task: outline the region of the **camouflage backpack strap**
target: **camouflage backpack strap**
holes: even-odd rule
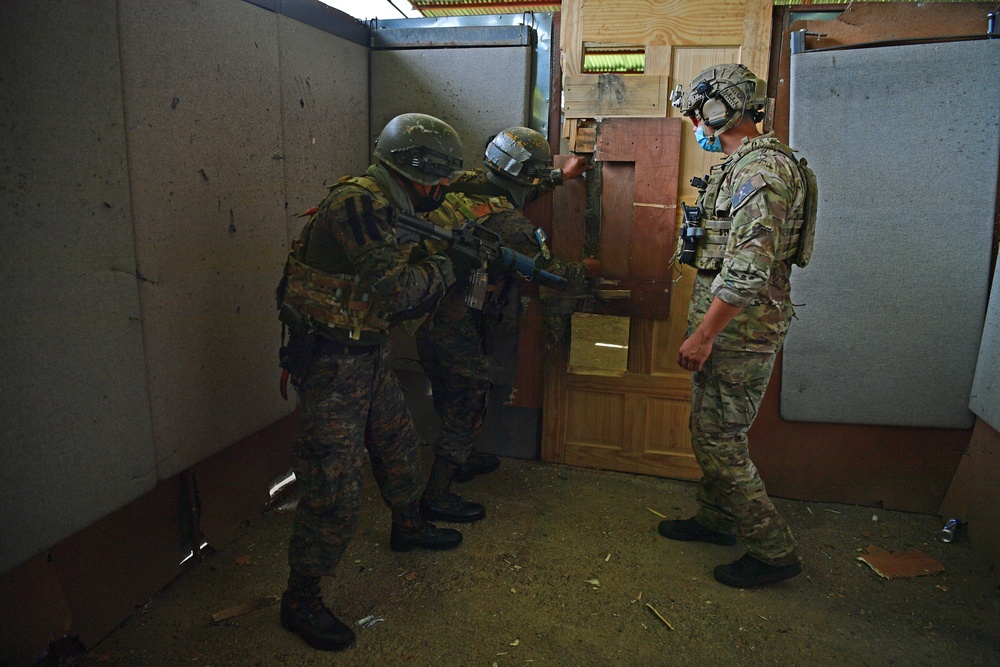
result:
[[[796,164],[803,182],[806,188],[803,207],[800,217],[796,221],[797,229],[795,234],[790,237],[787,246],[781,254],[783,259],[791,259],[792,263],[801,267],[806,266],[811,258],[813,249],[818,203],[818,184],[814,171],[809,167],[806,159],[796,156],[792,148],[774,139],[769,147],[784,154]]]
[[[798,158],[792,148],[772,137],[761,137],[748,142],[741,147],[734,169],[736,171],[760,158],[754,154],[763,151],[775,151],[784,155],[796,166],[806,190],[804,198],[804,205],[797,215],[789,219],[790,225],[776,251],[776,258],[780,260],[790,260],[798,266],[805,266],[811,257],[814,238],[818,190],[815,175],[804,159]],[[733,195],[731,211],[734,213],[757,192],[768,185],[760,174],[755,174],[742,184]]]
[[[805,158],[798,159],[798,165],[807,188],[804,210],[804,217],[799,234],[799,240],[795,253],[791,256],[792,263],[800,267],[805,267],[810,261],[813,251],[815,232],[816,228],[819,192],[817,179],[813,170],[809,167]]]

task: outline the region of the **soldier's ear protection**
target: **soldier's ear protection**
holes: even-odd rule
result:
[[[716,129],[725,125],[731,112],[730,108],[723,98],[717,96],[717,93],[711,84],[706,81],[702,81],[697,84],[694,92],[704,96],[705,100],[702,104],[700,112],[703,122],[711,128]]]

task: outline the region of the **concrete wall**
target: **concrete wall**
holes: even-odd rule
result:
[[[326,180],[363,169],[368,162],[368,47],[241,0],[38,2],[20,0],[0,4],[0,166],[3,302],[7,316],[0,362],[7,385],[0,403],[0,573],[128,503],[170,477],[289,414],[295,406],[277,396],[279,331],[272,296],[290,241],[302,223],[291,215],[320,201]],[[329,19],[335,11],[304,0],[296,4]]]

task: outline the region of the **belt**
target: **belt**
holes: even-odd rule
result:
[[[353,355],[362,355],[376,352],[380,348],[380,344],[358,345],[353,346],[342,344],[324,337],[320,336],[317,341],[317,347],[316,352],[320,353],[340,356]]]

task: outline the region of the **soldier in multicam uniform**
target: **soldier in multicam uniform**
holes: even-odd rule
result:
[[[747,432],[754,421],[794,311],[789,298],[791,264],[805,265],[811,254],[816,192],[813,172],[770,134],[759,134],[756,123],[762,120],[767,86],[743,65],[729,64],[704,69],[692,82],[686,96],[679,85],[671,100],[696,125],[696,139],[706,151],[727,153],[726,159],[705,179],[691,180],[700,192],[695,213],[681,229],[681,260],[698,268],[689,311],[688,336],[679,348],[678,364],[693,372],[690,427],[694,452],[703,472],[697,495],[699,510],[691,519],[661,521],[658,532],[673,540],[695,540],[724,545],[734,545],[738,534],[748,553],[733,563],[716,566],[714,576],[721,583],[736,587],[751,587],[794,577],[802,571],[793,535],[767,495],[762,480],[749,457]]]
[[[465,306],[463,284],[452,287],[435,313],[417,331],[416,338],[420,360],[431,382],[435,408],[442,420],[441,434],[434,446],[435,458],[421,505],[425,518],[456,522],[472,522],[485,516],[483,505],[465,501],[450,490],[452,480],[464,481],[499,468],[499,457],[475,451],[474,442],[485,418],[490,382],[488,353],[514,278],[493,269],[490,275],[490,296],[482,312]],[[519,125],[500,132],[486,146],[483,169],[468,170],[450,186],[442,206],[426,216],[431,222],[454,230],[471,220],[498,234],[503,245],[534,259],[536,267],[568,279],[571,289],[582,285],[596,268],[596,260],[567,264],[553,256],[546,245],[544,233],[522,215],[524,205],[568,179],[578,177],[590,167],[584,158],[573,156],[562,169],[553,169],[549,144],[539,132]]]
[[[421,480],[418,438],[396,377],[388,365],[387,329],[394,320],[421,315],[439,301],[447,289],[471,269],[468,260],[449,258],[447,250],[412,264],[396,240],[393,218],[395,209],[409,213],[429,211],[442,202],[442,185],[461,172],[463,149],[457,133],[443,121],[423,114],[404,114],[387,123],[376,142],[375,161],[362,176],[340,178],[312,215],[292,247],[278,294],[282,322],[292,331],[280,362],[298,389],[302,412],[301,428],[293,446],[293,468],[302,490],[289,547],[290,577],[281,604],[281,624],[317,649],[336,650],[352,644],[355,634],[322,603],[319,578],[333,573],[356,526],[363,495],[363,453],[367,448],[381,496],[392,511],[391,549],[450,549],[462,542],[459,531],[438,528],[421,518],[418,503]]]

